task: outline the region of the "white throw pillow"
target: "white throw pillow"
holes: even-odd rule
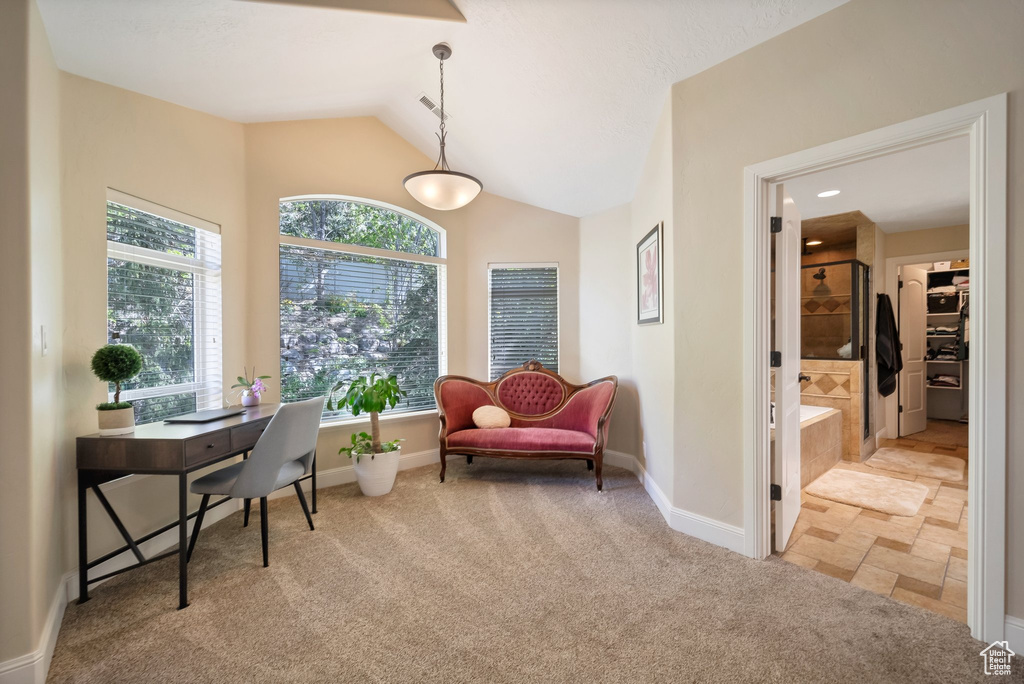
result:
[[[477,428],[489,429],[490,428],[506,428],[510,426],[511,420],[509,414],[504,410],[496,406],[488,405],[490,406],[482,406],[473,411],[472,417],[473,421]]]

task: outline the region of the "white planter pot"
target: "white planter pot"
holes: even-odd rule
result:
[[[392,490],[398,469],[400,454],[400,449],[394,451],[375,455],[362,454],[354,464],[358,484],[364,496],[378,496],[387,494]],[[354,462],[357,456],[353,456]]]
[[[135,427],[134,416],[134,410],[131,406],[127,408],[111,410],[97,410],[98,419],[99,433],[102,436],[109,436],[127,434],[134,432]]]

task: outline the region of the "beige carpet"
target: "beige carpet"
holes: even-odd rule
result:
[[[907,439],[926,442],[948,446],[963,447],[968,447],[968,425],[959,421],[941,420],[932,419],[927,421],[927,426],[926,430],[906,436]]]
[[[929,490],[925,485],[884,476],[868,474],[841,468],[833,468],[807,486],[804,490],[807,494],[824,499],[898,516],[913,516],[917,514]]]
[[[965,460],[942,454],[917,452],[901,449],[885,447],[877,450],[864,464],[877,469],[927,477],[950,482],[959,482],[963,480],[965,467]]]
[[[161,561],[98,586],[87,604],[68,606],[51,666],[50,682],[144,683],[149,682],[591,682],[984,682],[979,654],[984,645],[970,637],[966,625],[777,559],[755,561],[671,530],[633,475],[616,468],[605,469],[605,494],[598,494],[583,462],[514,462],[479,458],[469,467],[460,458],[449,465],[447,483],[438,484],[436,466],[401,472],[393,494],[368,500],[352,484],[323,491],[315,532],[309,532],[294,497],[270,502],[271,567],[260,567],[259,520],[244,530],[238,513],[203,531],[191,565],[191,608],[176,611],[176,560]]]

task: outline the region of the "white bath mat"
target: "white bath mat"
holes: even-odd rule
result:
[[[863,473],[841,468],[833,468],[806,487],[804,491],[815,497],[898,516],[916,516],[929,490],[925,485],[884,476]]]
[[[964,476],[965,463],[963,459],[941,454],[916,452],[907,450],[891,448],[880,448],[864,464],[878,469],[928,477],[935,479],[952,482],[961,482]]]

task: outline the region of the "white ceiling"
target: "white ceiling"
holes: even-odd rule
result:
[[[784,184],[796,203],[803,219],[814,218],[859,210],[878,225],[883,232],[889,233],[965,224],[969,222],[969,140],[965,135],[949,140],[797,178]],[[816,194],[829,189],[839,189],[841,194],[828,198],[818,198]]]
[[[690,76],[842,4],[846,0],[453,0],[466,23],[303,5],[297,0],[284,3],[226,0],[39,0],[42,16],[60,69],[240,122],[374,115],[430,157],[435,158],[437,117],[417,102],[422,92],[437,100],[438,63],[429,50],[435,42],[448,41],[455,52],[446,65],[446,104],[450,114],[448,155],[452,168],[476,175],[490,192],[575,216],[588,215],[631,200],[670,84]],[[332,0],[339,5],[367,6],[368,1]]]

